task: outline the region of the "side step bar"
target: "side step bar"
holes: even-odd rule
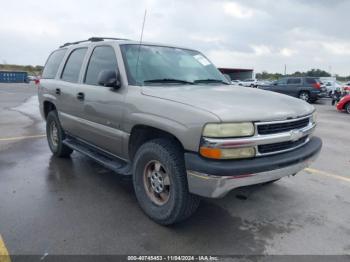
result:
[[[132,174],[130,164],[114,156],[102,151],[87,144],[81,141],[71,137],[68,137],[62,142],[66,145],[74,150],[75,150],[93,159],[102,165],[111,170],[121,175],[127,176],[131,176]]]

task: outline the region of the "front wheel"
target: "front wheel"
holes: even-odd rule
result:
[[[305,101],[308,102],[310,101],[310,97],[309,93],[305,91],[301,91],[299,94],[299,97],[300,99]]]
[[[68,157],[73,151],[72,149],[62,143],[65,137],[65,136],[64,132],[60,124],[57,113],[56,111],[50,111],[47,117],[46,126],[46,130],[47,138],[50,149],[54,156],[61,157]]]
[[[136,197],[143,211],[152,219],[156,222],[163,225],[170,225],[184,220],[193,214],[199,205],[200,200],[198,196],[193,195],[189,193],[188,188],[187,177],[183,157],[183,152],[176,142],[165,139],[156,139],[142,145],[136,154],[134,159],[133,174],[133,181]]]

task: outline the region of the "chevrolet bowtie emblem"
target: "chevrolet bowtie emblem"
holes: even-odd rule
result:
[[[290,137],[291,141],[296,141],[300,139],[303,135],[303,133],[301,131],[297,130],[294,130],[290,131]]]

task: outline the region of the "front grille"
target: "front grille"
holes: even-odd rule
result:
[[[264,154],[269,153],[281,151],[285,150],[292,149],[305,143],[308,137],[306,136],[296,141],[291,141],[276,143],[272,144],[260,145],[258,146],[258,150],[260,154]]]
[[[273,134],[278,133],[287,132],[291,130],[304,128],[305,127],[309,124],[310,118],[305,118],[303,119],[294,121],[279,123],[275,123],[258,125],[257,128],[259,134],[262,135]]]

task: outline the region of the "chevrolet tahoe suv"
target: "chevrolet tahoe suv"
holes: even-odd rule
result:
[[[241,87],[233,88],[213,64],[200,52],[190,49],[151,43],[141,43],[123,39],[112,39],[94,37],[89,40],[65,44],[51,54],[46,63],[38,89],[41,114],[46,121],[48,145],[55,157],[69,157],[74,150],[86,155],[119,174],[132,178],[135,193],[140,206],[146,215],[158,223],[168,225],[187,219],[197,208],[202,197],[213,198],[223,197],[230,191],[238,187],[272,182],[286,176],[294,175],[309,165],[317,157],[322,145],[320,138],[312,136],[316,123],[314,107],[301,100],[276,93]]]

